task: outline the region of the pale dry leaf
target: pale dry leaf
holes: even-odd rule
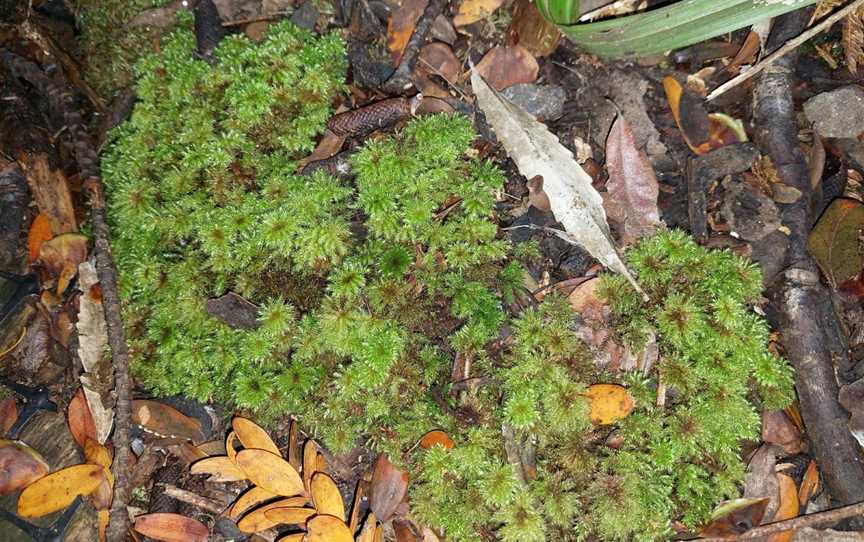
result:
[[[578,244],[611,270],[620,273],[644,296],[643,292],[623,262],[612,240],[601,195],[592,187],[592,179],[574,159],[572,153],[560,143],[557,137],[528,113],[503,97],[486,83],[476,69],[472,69],[471,77],[473,90],[488,122],[522,174],[529,179],[539,174],[544,180],[544,190],[549,198],[552,210],[556,218],[565,228],[559,236],[571,243]]]

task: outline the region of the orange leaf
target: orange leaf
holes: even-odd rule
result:
[[[397,468],[383,453],[378,458],[374,467],[370,487],[370,496],[369,501],[370,507],[382,523],[388,521],[404,498],[406,493],[409,479],[408,473]]]
[[[46,241],[50,240],[53,236],[50,220],[45,214],[40,213],[36,216],[31,225],[28,235],[27,243],[28,247],[28,263],[31,264],[37,261],[39,257],[42,244]]]
[[[708,115],[700,99],[686,92],[680,83],[672,76],[666,76],[662,82],[673,117],[686,144],[697,154],[702,154],[710,150],[707,142],[709,138],[709,120]]]
[[[205,440],[200,421],[185,415],[176,409],[160,402],[149,400],[132,400],[132,418],[133,422],[158,435],[183,439],[199,443]]]
[[[34,449],[20,441],[0,440],[0,495],[6,495],[19,490],[31,484],[46,475],[50,468],[46,460]]]
[[[336,517],[325,515],[317,515],[309,520],[306,525],[307,529],[306,542],[354,542],[353,535],[343,521]]]
[[[623,386],[612,384],[596,384],[589,387],[585,395],[590,398],[591,404],[591,411],[590,416],[593,423],[600,425],[610,424],[629,415],[632,411],[634,407],[634,400]]]
[[[411,522],[398,519],[393,522],[395,538],[396,542],[420,542],[414,531],[411,527]]]
[[[207,527],[202,523],[194,519],[177,514],[169,513],[153,513],[139,516],[135,519],[134,530],[152,539],[167,542],[207,542],[209,534]]]
[[[388,22],[387,36],[388,36],[387,44],[394,66],[398,66],[400,62],[405,49],[414,31],[417,21],[423,13],[428,3],[428,0],[404,0],[400,6],[393,12]]]
[[[297,533],[285,535],[277,539],[276,542],[304,542],[305,533]]]
[[[277,524],[301,525],[305,524],[308,519],[316,514],[316,510],[311,508],[293,507],[278,507],[266,511],[265,516],[268,520],[273,521]]]
[[[237,436],[245,449],[260,449],[268,451],[278,456],[282,456],[278,447],[273,441],[267,432],[249,419],[241,417],[234,417],[232,421],[232,427]]]
[[[820,486],[820,479],[818,467],[815,460],[811,460],[808,465],[801,483],[798,494],[799,500],[799,505],[803,507],[809,502],[811,498],[817,494]]]
[[[420,446],[425,449],[428,449],[436,445],[440,445],[446,449],[452,449],[455,444],[446,432],[439,430],[432,430],[425,434],[420,441]]]
[[[771,522],[776,522],[794,518],[798,516],[799,512],[799,504],[798,491],[794,479],[787,475],[782,473],[777,473],[776,475],[779,485],[779,507]],[[768,542],[790,542],[794,533],[791,529],[773,534],[768,537]]]
[[[93,464],[99,465],[107,469],[111,469],[112,460],[111,453],[107,447],[90,438],[87,438],[84,448],[84,455],[87,462]]]
[[[77,272],[79,264],[86,260],[88,252],[87,245],[88,241],[85,235],[74,233],[66,233],[43,242],[40,247],[39,261],[53,277],[57,277],[57,286],[56,290],[58,294],[63,292]]]
[[[486,18],[494,12],[499,7],[503,4],[503,0],[463,0],[458,9],[457,13],[453,19],[453,23],[455,27],[465,26]]]
[[[207,474],[211,475],[210,481],[217,482],[230,482],[248,479],[246,473],[231,461],[228,456],[213,456],[195,462],[190,466],[190,474]]]
[[[311,479],[317,468],[317,444],[312,439],[308,439],[304,445],[303,454],[303,470],[302,470],[304,486],[309,492]]]
[[[106,537],[107,527],[109,523],[110,515],[110,509],[101,509],[97,511],[98,530],[99,542],[106,542]]]
[[[267,512],[277,508],[283,508],[302,507],[309,501],[304,497],[293,497],[279,500],[260,507],[249,512],[242,517],[238,523],[238,528],[245,533],[253,533],[262,531],[271,528],[280,522],[267,518]]]
[[[5,435],[10,430],[17,420],[18,414],[17,404],[14,398],[11,397],[0,401],[0,436]]]
[[[319,514],[325,514],[340,518],[344,521],[346,520],[344,504],[342,497],[336,484],[330,476],[323,472],[316,472],[311,481],[310,490],[314,506]]]
[[[235,446],[235,442],[240,442],[236,435],[233,431],[232,431],[227,434],[225,447],[226,449],[226,454],[230,461],[236,465],[237,463],[236,457],[237,453]]]
[[[286,461],[279,456],[263,450],[253,449],[245,449],[237,453],[237,464],[246,474],[249,480],[261,487],[276,494],[288,497],[303,494],[304,490],[303,480],[294,468]]]
[[[253,486],[239,497],[232,506],[228,517],[235,520],[248,510],[266,501],[276,498],[277,495],[262,488]]]
[[[292,420],[289,431],[288,456],[288,461],[298,472],[301,470],[302,464],[299,454],[298,441],[298,434],[299,428],[296,420]]]
[[[44,476],[25,488],[19,496],[17,508],[19,516],[27,518],[40,517],[66,508],[80,495],[88,495],[97,489],[104,479],[103,466],[88,464],[82,464],[69,467]]]
[[[95,423],[85,396],[83,388],[79,388],[69,404],[67,411],[67,420],[70,431],[77,444],[83,449],[88,438],[97,441],[97,435]]]

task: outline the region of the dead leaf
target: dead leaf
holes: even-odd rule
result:
[[[590,417],[593,424],[604,425],[613,423],[628,416],[632,411],[635,405],[633,399],[625,387],[615,384],[594,384],[588,388],[585,394],[591,401],[591,408]]]
[[[799,503],[800,507],[806,507],[807,503],[819,492],[820,486],[820,477],[818,467],[815,460],[810,460],[798,491]]]
[[[864,268],[864,251],[860,251],[860,240],[864,225],[864,204],[849,198],[838,198],[831,203],[822,215],[808,237],[808,248],[831,284],[835,286],[853,278]]]
[[[699,535],[704,538],[713,537],[730,537],[741,534],[753,527],[761,525],[769,499],[767,498],[740,498],[724,502],[714,510],[707,525],[699,529]]]
[[[374,542],[376,530],[378,525],[377,520],[374,513],[370,513],[365,522],[361,531],[357,537],[355,542]]]
[[[307,492],[310,491],[311,480],[317,468],[317,456],[318,452],[317,445],[312,439],[308,439],[304,445],[303,454],[303,470],[302,470],[304,486]]]
[[[248,510],[257,506],[265,502],[277,498],[276,494],[262,488],[253,486],[239,497],[234,503],[231,508],[228,517],[235,520]]]
[[[405,49],[414,31],[417,22],[428,4],[428,0],[404,0],[398,8],[392,13],[388,22],[387,37],[388,35],[387,45],[390,52],[392,61],[394,66],[398,66],[400,62]]]
[[[408,521],[399,519],[393,522],[394,531],[396,542],[420,542],[420,541],[412,528],[412,524]]]
[[[455,444],[446,432],[439,430],[432,430],[425,434],[420,441],[420,446],[424,449],[428,449],[434,446],[439,445],[447,449],[452,449]]]
[[[305,167],[310,163],[332,157],[340,151],[347,137],[334,134],[331,130],[325,130],[323,137],[310,155],[302,159],[298,165],[298,171],[302,172]]]
[[[39,261],[57,281],[56,292],[60,296],[65,291],[72,279],[77,273],[79,264],[87,260],[87,236],[75,233],[67,233],[55,237],[42,243],[40,250]]]
[[[56,236],[77,231],[77,224],[68,181],[62,170],[52,168],[47,153],[21,153],[18,162],[26,178],[40,213],[45,215],[49,220],[52,232]]]
[[[165,437],[171,437],[186,440],[190,440],[194,443],[204,442],[205,437],[199,420],[187,416],[176,409],[158,401],[148,400],[132,400],[132,421],[150,432]]]
[[[346,521],[345,509],[342,497],[336,484],[330,476],[323,472],[316,472],[312,478],[310,488],[313,504],[318,513],[334,516]]]
[[[226,455],[233,464],[237,466],[236,454],[237,456],[237,450],[234,443],[239,444],[239,440],[234,432],[230,431],[226,437],[226,442],[225,446],[226,450]]]
[[[512,46],[495,46],[487,52],[475,68],[475,72],[482,76],[487,84],[499,91],[516,84],[533,82],[537,79],[539,72],[539,66],[536,60],[527,49],[518,45]],[[472,83],[475,87],[475,95],[477,91],[472,78]]]
[[[261,487],[276,494],[288,497],[303,494],[305,488],[302,480],[296,470],[286,461],[279,456],[263,450],[253,449],[244,449],[237,453],[237,464],[246,474],[249,480]]]
[[[306,534],[304,533],[296,533],[292,534],[289,534],[281,537],[276,540],[276,542],[304,542]]]
[[[23,488],[38,480],[47,474],[50,468],[46,460],[34,449],[20,441],[0,440],[0,495],[7,495]]]
[[[765,518],[773,518],[779,506],[779,491],[778,482],[775,472],[777,454],[779,450],[771,445],[762,445],[753,455],[747,468],[747,472],[745,476],[743,496],[747,498],[769,498],[765,513]]]
[[[106,539],[107,528],[109,523],[110,517],[110,509],[101,509],[97,511],[97,526],[99,538],[99,542],[106,542],[107,538]]]
[[[644,294],[622,261],[612,240],[601,196],[593,187],[591,178],[574,159],[572,155],[544,125],[538,122],[529,114],[504,98],[489,86],[475,68],[471,74],[472,87],[487,120],[522,174],[529,179],[539,174],[544,180],[543,188],[549,198],[553,213],[565,230],[558,235],[565,240],[579,245],[611,270],[623,274],[639,293]]]
[[[195,462],[190,467],[190,474],[207,474],[211,476],[209,480],[215,482],[229,482],[246,480],[247,476],[245,472],[231,461],[228,456],[211,456]]]
[[[354,537],[343,521],[336,517],[325,515],[317,515],[309,520],[306,526],[308,531],[304,542],[354,542]]]
[[[767,443],[776,445],[782,448],[788,454],[793,455],[802,451],[803,445],[800,432],[786,415],[783,411],[763,411],[762,416],[762,440]]]
[[[133,526],[134,530],[152,539],[164,542],[207,542],[209,534],[207,527],[202,523],[194,519],[177,514],[169,513],[152,513],[139,516],[136,518]]]
[[[311,508],[293,507],[278,507],[270,509],[265,512],[265,517],[269,520],[274,522],[274,525],[282,524],[297,525],[304,525],[308,519],[316,514],[316,510]]]
[[[289,431],[288,458],[289,463],[299,472],[303,466],[299,455],[298,440],[298,435],[299,429],[297,421],[292,419],[291,422]]]
[[[503,0],[463,0],[459,6],[457,13],[453,19],[453,26],[458,27],[465,26],[484,19],[490,15],[503,4]]]
[[[309,501],[304,497],[290,497],[292,498],[281,499],[252,510],[245,514],[238,522],[238,527],[242,532],[249,533],[259,532],[271,528],[280,522],[267,518],[267,512],[274,509],[281,508],[289,508],[302,507]]]
[[[703,154],[709,151],[710,147],[707,142],[710,135],[708,114],[701,99],[684,89],[680,83],[672,76],[666,76],[663,81],[664,90],[674,119],[686,144],[697,154]]]
[[[360,514],[360,508],[366,497],[365,493],[367,484],[365,481],[361,480],[357,484],[351,509],[351,513],[348,524],[352,533],[356,532],[358,526]],[[374,522],[374,513],[370,512],[369,516],[373,518]],[[369,520],[367,517],[367,523]]]
[[[38,260],[40,253],[42,244],[46,241],[50,240],[54,235],[52,231],[49,218],[40,212],[34,219],[30,227],[27,240],[28,252],[28,263],[31,264]]]
[[[461,64],[449,45],[439,42],[433,42],[422,47],[419,54],[417,66],[417,72],[425,76],[436,75],[440,77],[452,85],[457,83],[462,72]]]
[[[600,306],[606,304],[598,295],[598,291],[601,281],[599,277],[594,277],[578,284],[569,295],[568,300],[571,306],[576,312],[581,313],[590,305]]]
[[[531,178],[525,183],[528,190],[528,203],[542,212],[551,212],[551,204],[548,196],[543,189],[543,177],[538,175]]]
[[[14,425],[18,418],[18,413],[17,404],[14,398],[10,397],[0,401],[0,436],[6,435],[8,432]]]
[[[799,510],[798,488],[793,478],[783,473],[776,473],[777,478],[780,490],[779,495],[779,507],[771,522],[776,522],[794,518],[798,516]],[[794,533],[792,530],[788,530],[773,534],[768,537],[768,542],[790,542]]]
[[[79,388],[69,404],[67,411],[67,421],[71,434],[78,445],[83,449],[88,438],[98,442],[95,424],[85,397],[83,389]]]
[[[739,50],[730,63],[724,70],[732,74],[737,74],[740,70],[740,66],[751,64],[756,58],[761,48],[761,41],[759,35],[751,30],[748,34]]]
[[[266,431],[249,419],[241,417],[234,417],[232,421],[232,428],[245,449],[262,449],[281,457],[281,453],[278,447]]]
[[[847,66],[852,75],[857,75],[859,63],[864,63],[864,9],[860,8],[854,10],[843,19],[842,28],[841,41]]]
[[[409,478],[408,473],[397,468],[383,453],[378,458],[375,464],[370,485],[369,506],[381,523],[386,523],[406,496]]]
[[[606,142],[606,166],[609,176],[606,186],[609,196],[606,200],[606,210],[609,218],[622,224],[621,232],[623,244],[629,245],[641,238],[651,235],[661,224],[657,202],[659,186],[655,173],[645,153],[637,148],[632,130],[623,115],[619,115],[613,124]]]
[[[103,468],[99,465],[81,464],[65,468],[47,475],[39,479],[25,488],[19,496],[17,508],[19,516],[26,518],[40,517],[67,508],[78,496],[90,494],[98,488],[104,478]]]
[[[518,44],[526,48],[531,54],[537,58],[545,57],[553,53],[559,44],[562,35],[556,26],[542,16],[534,2],[527,0],[517,0],[513,8],[511,25],[509,31],[509,43]]]

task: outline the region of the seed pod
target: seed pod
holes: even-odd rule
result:
[[[344,112],[332,117],[328,123],[328,128],[337,135],[347,137],[356,137],[366,135],[374,131],[394,124],[413,115],[423,97],[419,94],[411,98],[392,98],[379,101],[355,110]]]

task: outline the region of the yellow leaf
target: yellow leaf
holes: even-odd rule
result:
[[[288,497],[303,494],[304,490],[303,480],[294,468],[286,461],[280,457],[264,450],[254,449],[245,449],[236,454],[237,464],[254,484],[276,494]]]
[[[260,487],[252,487],[238,498],[232,506],[228,517],[235,520],[246,511],[266,501],[277,497],[277,495]]]
[[[239,529],[246,533],[253,533],[262,531],[271,528],[279,523],[266,517],[267,512],[274,509],[278,508],[301,507],[309,501],[304,497],[290,497],[292,498],[281,499],[251,511],[241,518],[237,524]]]
[[[374,542],[377,528],[377,520],[375,517],[374,513],[370,512],[359,535],[358,536],[356,542]]]
[[[468,25],[483,19],[489,16],[499,7],[503,4],[503,0],[464,0],[460,5],[457,13],[453,20],[454,26],[458,27]]]
[[[213,456],[194,462],[190,469],[191,474],[211,474],[210,480],[216,482],[224,482],[239,481],[247,479],[246,473],[231,461],[228,456]]]
[[[798,516],[799,512],[799,504],[798,489],[794,479],[787,475],[782,473],[777,473],[776,475],[779,486],[780,505],[771,522],[776,522],[794,518]],[[792,530],[788,530],[773,534],[768,537],[768,542],[789,542],[794,534]]]
[[[237,436],[245,449],[262,449],[281,457],[281,454],[277,446],[265,430],[247,418],[239,417],[234,417],[232,421],[232,427]]]
[[[268,520],[273,521],[277,524],[302,525],[311,517],[316,514],[316,510],[311,508],[295,507],[278,507],[266,511],[265,516]]]
[[[317,515],[309,520],[306,525],[307,531],[305,542],[354,542],[353,535],[343,521],[336,517],[327,515]]]
[[[593,423],[601,425],[610,424],[616,421],[624,418],[630,414],[634,407],[634,400],[623,386],[612,384],[596,384],[589,387],[586,393],[591,402],[591,407],[590,416]]]
[[[310,490],[314,506],[319,514],[325,514],[340,518],[345,521],[345,512],[343,499],[336,484],[330,476],[323,472],[318,472],[312,477]]]
[[[276,540],[276,542],[304,542],[305,533],[296,533],[294,534],[289,534],[281,537]]]
[[[107,447],[88,437],[85,442],[84,449],[84,455],[87,462],[93,464],[100,465],[106,469],[110,469],[112,461],[110,452]]]
[[[110,510],[108,509],[97,510],[98,526],[98,533],[100,542],[106,542],[106,535],[107,527],[109,522]]]
[[[82,464],[69,467],[44,476],[23,490],[18,501],[18,515],[27,518],[40,517],[66,508],[80,495],[88,495],[97,489],[104,479],[102,465]]]
[[[229,459],[232,463],[236,465],[237,463],[236,459],[237,451],[234,445],[235,441],[239,441],[236,434],[232,431],[226,436],[226,454]]]
[[[304,486],[309,492],[311,479],[317,468],[317,444],[309,438],[304,445],[303,454],[303,469],[302,471]]]

